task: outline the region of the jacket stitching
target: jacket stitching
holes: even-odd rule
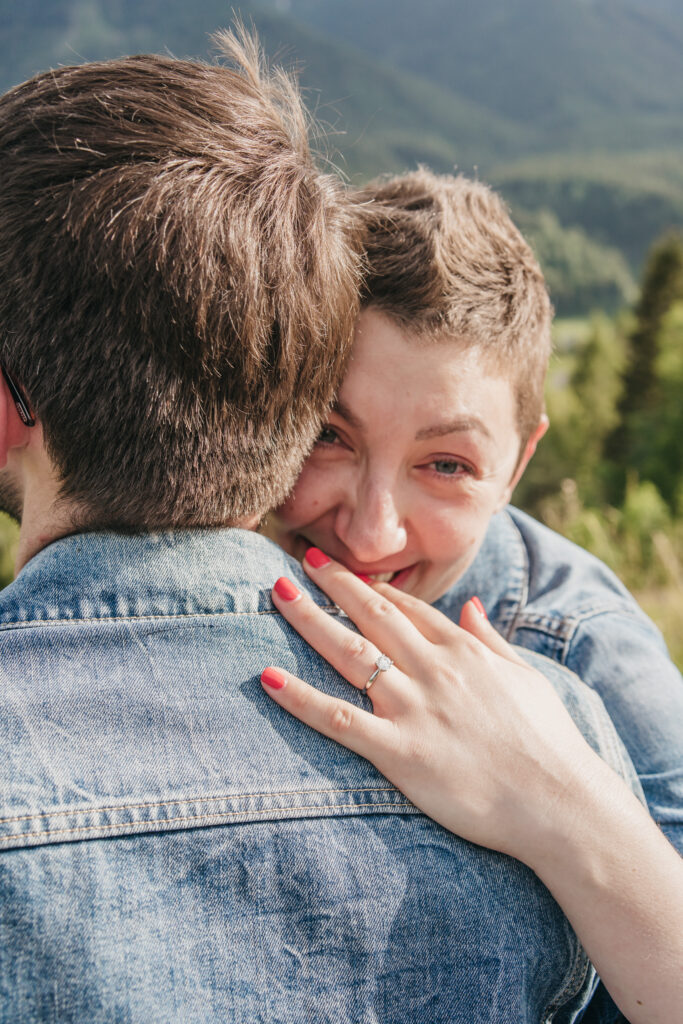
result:
[[[356,803],[317,805],[293,805],[284,807],[255,810],[244,810],[182,816],[148,821],[82,826],[41,831],[29,833],[15,833],[0,837],[0,842],[6,842],[15,839],[45,838],[56,835],[116,829],[147,828],[154,825],[164,825],[187,821],[221,819],[243,815],[257,815],[299,811],[389,807],[412,811],[418,811],[411,803],[402,804],[391,801],[381,803]]]
[[[527,604],[529,580],[529,560],[527,547],[520,529],[507,509],[505,513],[508,522],[514,531],[517,539],[519,551],[523,564],[519,566],[519,579],[513,583],[512,571],[503,592],[514,596],[516,603],[516,609],[510,611],[502,617],[505,630],[505,638],[509,640],[513,633],[518,615]]]
[[[201,802],[216,802],[222,800],[244,800],[268,797],[328,793],[399,793],[395,787],[366,787],[360,788],[333,789],[329,788],[277,791],[241,794],[225,794],[213,796],[182,797],[162,801],[79,808],[9,817],[0,819],[0,824],[8,824],[22,821],[41,820],[59,816],[64,817],[71,815],[156,808],[180,804],[187,804]]]
[[[561,627],[575,627],[592,618],[606,614],[614,614],[625,615],[640,622],[640,616],[637,611],[623,606],[617,606],[611,603],[592,606],[574,611],[569,615],[564,615],[547,611],[535,611],[528,608],[520,612],[515,624],[516,629],[521,624],[549,629],[557,629]]]
[[[573,966],[570,974],[562,988],[547,1005],[541,1019],[544,1023],[552,1021],[557,1010],[561,1008],[568,1000],[579,992],[584,982],[591,964],[586,953],[574,937],[575,947],[575,956]]]
[[[610,604],[596,606],[575,612],[570,616],[555,615],[545,612],[524,611],[519,614],[514,624],[514,632],[525,629],[534,631],[559,642],[558,656],[551,659],[567,667],[572,645],[580,629],[589,621],[602,615],[610,614],[627,615],[636,622],[640,621],[640,617],[634,610]]]
[[[223,611],[130,615],[118,615],[57,619],[37,619],[0,623],[0,630],[40,626],[65,625],[91,623],[104,623],[111,622],[173,620],[178,619],[254,615],[277,615],[281,614],[275,609],[248,611]],[[333,604],[316,606],[331,613],[339,613],[339,608]]]

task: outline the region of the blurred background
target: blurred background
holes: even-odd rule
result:
[[[664,631],[674,658],[683,668],[683,0],[421,0],[234,0],[20,0],[0,0],[0,92],[49,67],[146,51],[214,59],[210,33],[229,25],[235,13],[256,27],[269,59],[298,71],[309,107],[326,132],[317,149],[321,159],[355,184],[381,172],[399,172],[423,163],[441,172],[458,170],[481,178],[499,189],[541,261],[556,309],[555,348],[546,397],[552,425],[515,496],[515,502],[598,555],[615,569]],[[11,580],[15,527],[0,520],[0,585]]]

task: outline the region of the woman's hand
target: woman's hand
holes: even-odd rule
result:
[[[298,632],[356,688],[363,690],[374,671],[380,651],[394,660],[390,668],[379,672],[367,692],[375,714],[321,692],[281,669],[267,668],[261,676],[266,691],[293,715],[369,760],[425,813],[466,839],[517,857],[537,872],[566,914],[615,1001],[631,1024],[668,1024],[679,1019],[683,996],[683,862],[624,783],[587,745],[546,678],[523,662],[489,624],[473,599],[465,605],[459,628],[429,606],[383,583],[369,586],[313,548],[304,563],[307,572],[364,633],[360,636],[326,613],[287,580],[278,580],[272,596],[279,610]]]
[[[491,626],[472,600],[464,608],[460,628],[432,607],[384,583],[370,586],[313,548],[304,561],[305,570],[362,631],[363,637],[323,610],[288,581],[278,581],[273,593],[274,604],[297,631],[355,687],[362,690],[374,670],[377,654],[384,653],[395,662],[387,671],[380,671],[368,691],[374,714],[321,692],[282,670],[267,669],[262,677],[266,691],[296,717],[368,759],[425,813],[466,839],[512,855],[536,868],[558,828],[563,830],[572,811],[571,795],[606,768],[582,737],[547,679],[525,663]]]

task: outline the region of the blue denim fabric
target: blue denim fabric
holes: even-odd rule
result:
[[[660,633],[606,565],[513,507],[493,518],[482,547],[471,569],[436,605],[457,622],[463,604],[474,594],[480,597],[494,626],[512,642],[544,655],[569,668],[599,694],[636,768],[651,814],[679,852],[683,853],[683,678],[670,659]]]
[[[30,1022],[199,1022],[381,1024],[576,1021],[595,987],[595,974],[563,914],[532,872],[517,862],[454,837],[423,816],[367,763],[288,716],[262,692],[258,677],[265,664],[281,664],[327,691],[362,705],[364,700],[309,649],[273,609],[269,594],[274,579],[287,573],[327,608],[327,601],[280,550],[257,534],[233,530],[126,536],[107,534],[67,537],[33,558],[0,599],[0,1020],[14,1024]],[[541,657],[586,735],[618,770],[629,771],[597,697]]]

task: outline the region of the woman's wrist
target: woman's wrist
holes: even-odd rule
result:
[[[677,1017],[683,998],[683,933],[679,924],[683,918],[683,861],[631,791],[605,764],[588,785],[581,789],[579,802],[581,806],[562,829],[557,829],[545,848],[539,850],[530,865],[562,908],[615,1002],[633,1024],[668,1024]]]
[[[533,799],[523,786],[520,791],[521,807],[513,809],[517,825],[514,836],[514,848],[506,850],[533,870],[549,886],[559,877],[566,878],[573,876],[577,883],[584,878],[598,878],[602,860],[611,861],[609,835],[623,835],[624,818],[635,814],[639,821],[650,817],[625,783],[582,739],[580,755],[564,767],[561,780],[557,776],[557,768],[545,776],[539,771],[536,781],[544,790]]]
[[[596,907],[603,898],[611,904],[619,890],[632,883],[637,874],[642,874],[641,886],[650,888],[645,869],[649,853],[654,859],[678,856],[655,824],[647,810],[618,775],[591,750],[590,771],[586,771],[588,760],[579,776],[565,788],[541,829],[527,841],[520,857],[539,877],[565,909],[589,899]]]

